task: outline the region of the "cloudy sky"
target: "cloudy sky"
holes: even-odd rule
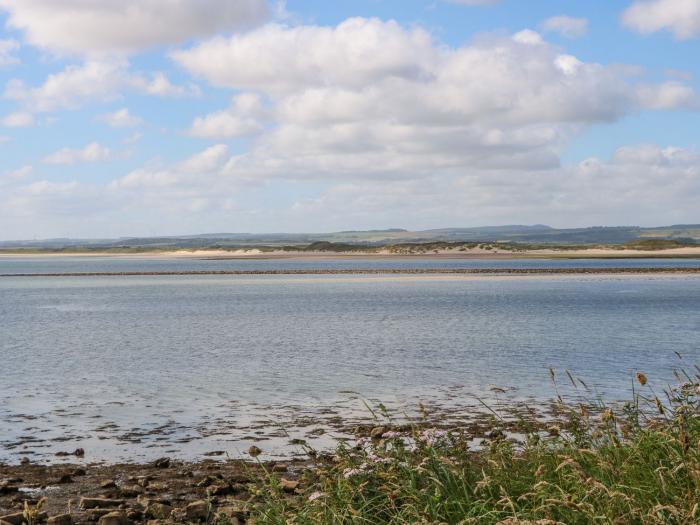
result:
[[[0,239],[179,234],[217,232],[323,231],[399,227],[418,229],[438,227],[544,223],[556,226],[700,223],[700,0],[553,1],[549,0],[340,0],[0,0]]]

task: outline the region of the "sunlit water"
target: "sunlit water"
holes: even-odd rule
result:
[[[289,455],[291,437],[303,438],[315,446],[330,446],[346,422],[370,416],[360,397],[383,401],[398,411],[414,412],[418,401],[466,410],[479,405],[475,397],[495,398],[492,387],[512,388],[506,396],[520,400],[545,400],[554,396],[547,369],[569,370],[595,391],[611,399],[627,398],[635,370],[644,370],[659,388],[673,379],[672,370],[682,365],[675,352],[694,365],[700,356],[700,276],[554,276],[550,277],[375,276],[0,277],[0,345],[2,356],[0,378],[0,460],[15,462],[23,455],[54,462],[54,452],[84,447],[90,460],[141,460],[166,455],[192,459],[214,450],[236,455],[255,442],[272,456]],[[50,260],[0,260],[0,273],[23,271],[132,271],[148,270],[252,268],[319,263],[292,261],[190,261],[83,258]],[[323,261],[324,265],[369,267],[444,266],[556,267],[570,263],[590,267],[599,264],[660,266],[657,261],[446,261],[413,260],[407,261]]]

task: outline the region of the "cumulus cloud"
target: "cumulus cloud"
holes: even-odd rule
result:
[[[11,127],[15,128],[32,126],[34,123],[34,117],[32,113],[26,112],[15,112],[0,118],[0,125],[7,127]]]
[[[193,93],[192,89],[173,86],[161,72],[147,75],[132,73],[127,62],[120,60],[91,60],[79,65],[69,65],[63,71],[49,75],[43,84],[35,87],[27,86],[23,81],[15,79],[8,81],[3,97],[22,103],[33,111],[41,112],[54,111],[62,109],[74,109],[91,102],[106,102],[119,98],[124,91],[133,91],[159,96],[180,96]]]
[[[26,41],[38,47],[60,52],[69,52],[90,55],[102,53],[121,53],[139,51],[154,46],[174,44],[187,40],[250,27],[264,20],[268,15],[268,5],[266,0],[111,0],[89,1],[61,0],[0,0],[0,8],[8,12],[8,26],[23,32]]]
[[[72,165],[84,162],[95,162],[107,160],[111,158],[111,153],[110,149],[96,142],[87,145],[83,148],[76,149],[68,148],[64,148],[46,157],[43,161],[48,164],[61,165]]]
[[[112,127],[118,128],[131,127],[136,127],[143,124],[143,119],[130,113],[128,108],[123,108],[113,112],[102,115],[97,119]]]
[[[700,3],[696,0],[642,0],[635,2],[624,11],[622,18],[623,24],[632,29],[644,34],[648,34],[664,30],[671,31],[675,37],[682,40],[692,38],[700,35]]]
[[[0,68],[19,63],[19,59],[13,54],[20,48],[20,44],[16,40],[10,39],[0,39]]]
[[[546,42],[538,32],[524,29],[511,37],[485,36],[471,44],[452,48],[434,42],[429,34],[419,28],[406,29],[396,23],[354,17],[335,27],[308,26],[290,27],[274,25],[230,38],[217,38],[172,55],[187,70],[216,85],[259,93],[265,97],[270,124],[260,133],[249,152],[233,157],[227,167],[236,176],[252,180],[279,177],[294,179],[409,178],[479,169],[556,169],[559,165],[559,153],[577,132],[593,123],[609,122],[643,108],[670,109],[689,106],[695,93],[683,84],[641,85],[622,68],[584,62]],[[262,128],[260,121],[235,103],[228,109],[196,119],[189,132],[198,136],[227,138]],[[253,113],[259,112],[259,98],[248,99],[256,102]]]
[[[226,110],[212,113],[203,117],[196,117],[189,131],[190,136],[204,138],[234,138],[254,135],[263,131],[267,112],[264,107],[260,95],[252,93],[245,93],[234,97],[230,107]]]
[[[548,18],[541,23],[541,27],[546,31],[556,32],[567,38],[579,38],[585,35],[588,30],[588,20],[584,18],[576,18],[562,15]]]

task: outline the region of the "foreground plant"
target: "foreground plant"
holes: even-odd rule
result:
[[[678,387],[669,390],[663,399],[655,395],[643,374],[636,375],[641,391],[634,392],[633,400],[617,411],[601,404],[596,411],[582,405],[559,403],[566,416],[561,426],[551,425],[548,432],[532,431],[516,444],[496,428],[478,450],[473,450],[471,437],[461,432],[417,428],[410,432],[387,431],[372,438],[360,439],[354,449],[341,444],[332,460],[320,463],[293,495],[283,491],[273,475],[261,492],[263,500],[255,515],[256,524],[503,524],[700,524],[700,385],[696,376],[683,375]]]

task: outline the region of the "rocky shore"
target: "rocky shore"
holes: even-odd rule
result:
[[[125,525],[129,523],[184,523],[212,521],[213,517],[231,524],[248,523],[248,507],[255,494],[257,483],[272,471],[279,476],[286,490],[292,493],[297,489],[305,467],[302,462],[268,463],[237,460],[225,461],[208,460],[198,463],[185,463],[163,458],[145,465],[128,464],[107,466],[74,464],[49,466],[29,464],[10,466],[0,466],[0,525],[14,525],[46,523],[50,525],[66,525],[96,523],[100,525]]]

